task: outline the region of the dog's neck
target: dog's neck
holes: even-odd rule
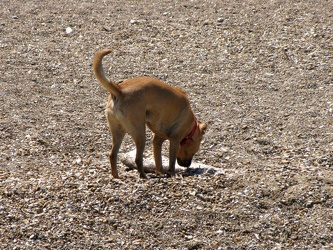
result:
[[[194,117],[194,125],[189,135],[186,136],[180,143],[180,145],[184,145],[190,142],[198,126],[196,117]]]

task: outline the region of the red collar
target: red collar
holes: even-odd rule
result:
[[[195,122],[193,127],[192,130],[189,135],[184,138],[180,143],[180,145],[184,145],[190,142],[197,128],[197,120],[194,116],[194,122]]]

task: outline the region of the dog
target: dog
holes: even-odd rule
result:
[[[103,57],[113,51],[106,49],[97,52],[95,55],[93,65],[94,74],[105,89],[110,93],[105,112],[112,138],[112,148],[109,157],[111,165],[112,175],[115,178],[119,178],[117,167],[117,155],[125,134],[128,133],[134,140],[136,147],[135,163],[141,178],[147,178],[143,168],[143,156],[146,140],[146,124],[154,134],[153,139],[153,149],[157,175],[165,174],[163,172],[161,151],[164,140],[170,140],[169,157],[169,166],[167,174],[171,176],[175,175],[175,166],[176,158],[179,166],[190,167],[194,154],[198,151],[207,127],[206,123],[199,123],[196,118],[190,107],[189,100],[184,91],[178,88],[169,85],[155,78],[143,77],[128,79],[118,84],[106,78],[103,68],[102,61]]]

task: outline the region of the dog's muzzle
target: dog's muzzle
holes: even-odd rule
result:
[[[177,162],[180,166],[185,167],[189,167],[191,165],[192,159],[193,158],[187,159],[183,159],[177,158]]]

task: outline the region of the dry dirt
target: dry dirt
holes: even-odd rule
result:
[[[331,1],[290,1],[286,0],[228,1],[211,0],[175,1],[140,1],[56,0],[42,1],[2,0],[0,10],[0,117],[0,249],[333,249],[333,243],[333,40],[333,6]],[[110,47],[114,52],[105,59],[106,73],[116,81],[137,76],[154,76],[183,89],[188,93],[192,107],[199,119],[208,123],[209,127],[204,143],[195,160],[221,169],[219,173],[212,171],[205,173],[195,168],[173,178],[157,178],[151,173],[148,180],[140,180],[136,171],[125,171],[125,167],[119,164],[120,180],[111,179],[108,158],[111,142],[104,113],[107,94],[92,74],[92,58],[96,50]],[[131,139],[126,137],[121,152],[134,149]],[[150,135],[148,135],[146,151],[151,152]]]

